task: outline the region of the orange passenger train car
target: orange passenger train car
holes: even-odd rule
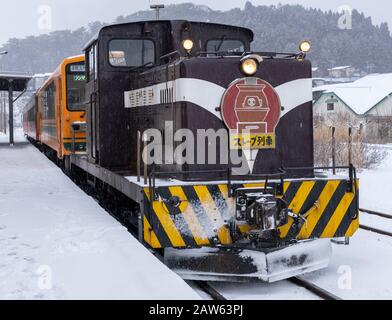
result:
[[[60,64],[52,75],[37,92],[37,126],[39,129],[38,139],[52,158],[65,163],[72,153],[83,154],[86,150],[86,117],[85,94],[86,75],[85,74],[85,56],[79,56],[67,58]]]

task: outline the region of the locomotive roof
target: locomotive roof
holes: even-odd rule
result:
[[[188,23],[190,26],[195,25],[202,26],[207,28],[216,29],[230,29],[234,32],[239,31],[247,35],[251,43],[254,39],[254,35],[253,31],[247,28],[237,26],[222,24],[206,22],[200,22],[184,20],[147,20],[145,21],[132,22],[117,24],[113,24],[102,27],[98,33],[84,46],[83,50],[86,50],[93,43],[98,39],[101,33],[110,28],[117,27],[121,27],[138,25],[142,25],[150,23],[157,25],[161,24],[163,28],[167,28],[168,25],[170,25],[172,30],[180,28],[184,23]]]

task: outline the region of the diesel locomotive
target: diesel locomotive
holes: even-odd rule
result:
[[[129,210],[122,210],[121,219],[137,228],[139,240],[152,249],[161,251],[166,264],[186,279],[232,279],[239,280],[255,278],[271,282],[327,267],[331,253],[331,239],[343,239],[344,244],[359,228],[359,187],[354,166],[341,167],[342,176],[319,175],[330,168],[315,168],[313,157],[313,128],[311,62],[305,58],[311,43],[303,42],[298,53],[252,52],[253,32],[245,28],[218,24],[175,20],[170,21],[148,21],[106,26],[85,47],[86,73],[85,97],[87,136],[86,155],[70,153],[69,173],[75,180],[86,182],[101,199],[111,199],[111,206],[127,204]]]

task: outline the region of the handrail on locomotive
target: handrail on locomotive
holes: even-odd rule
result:
[[[354,165],[352,164],[346,166],[339,166],[331,167],[327,166],[309,167],[297,167],[285,168],[283,167],[279,169],[280,173],[266,174],[255,174],[247,175],[246,178],[250,181],[265,180],[265,191],[267,191],[269,180],[278,178],[280,182],[276,188],[278,195],[283,195],[283,188],[285,181],[285,177],[289,171],[320,170],[326,171],[335,170],[348,170],[348,188],[349,192],[357,193],[357,185],[355,182],[357,179],[357,171]],[[226,170],[208,170],[188,171],[158,172],[154,167],[148,177],[148,186],[151,194],[154,200],[158,200],[155,192],[156,186],[156,178],[164,177],[167,178],[172,178],[179,175],[194,174],[223,173],[227,174],[228,197],[233,197],[234,193],[232,181],[233,176],[231,167]]]

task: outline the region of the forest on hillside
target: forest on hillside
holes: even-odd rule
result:
[[[351,65],[365,72],[369,71],[369,65],[372,72],[392,72],[392,38],[387,24],[373,25],[371,18],[354,10],[352,14],[353,29],[349,30],[341,30],[338,26],[340,14],[332,11],[326,12],[316,9],[307,9],[299,5],[253,6],[249,1],[243,9],[234,9],[227,11],[216,11],[204,6],[199,6],[189,3],[167,6],[161,13],[161,19],[183,19],[230,24],[247,27],[255,31],[255,40],[253,46],[253,50],[288,52],[296,52],[301,39],[309,39],[312,43],[313,49],[309,57],[325,76],[329,67],[344,65]],[[9,55],[0,58],[0,67],[2,71],[15,71],[33,73],[51,72],[63,58],[81,53],[83,47],[98,31],[106,23],[97,21],[76,30],[55,31],[49,34],[18,39],[14,38],[5,43],[0,49],[10,51]],[[120,23],[132,21],[149,20],[156,18],[154,12],[147,10],[124,16],[120,16],[113,23]]]

